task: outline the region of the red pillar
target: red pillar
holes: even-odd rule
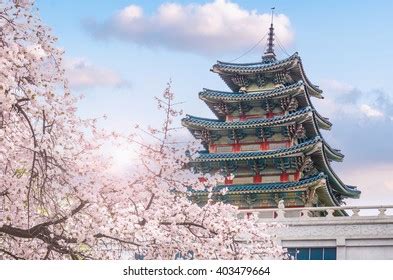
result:
[[[254,184],[261,183],[262,183],[262,176],[260,175],[255,175],[253,178],[253,182]]]
[[[225,185],[229,185],[233,184],[233,179],[231,179],[225,178],[225,182],[224,183]]]
[[[233,144],[232,147],[232,151],[236,153],[240,152],[241,150],[241,144],[237,143],[235,144]]]
[[[260,149],[264,151],[269,150],[269,143],[266,141],[262,142],[260,145]]]
[[[281,176],[280,174],[280,181],[283,182],[288,182],[289,178],[289,174],[285,172],[282,172]]]
[[[273,112],[267,112],[266,117],[269,118],[273,118],[274,114]]]

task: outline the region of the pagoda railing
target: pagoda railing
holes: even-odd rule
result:
[[[292,220],[332,220],[330,219],[339,220],[369,219],[371,218],[384,219],[389,218],[393,219],[393,205],[376,205],[372,206],[350,206],[328,207],[313,207],[293,208],[255,209],[239,210],[240,212],[237,218],[249,218],[253,216],[259,218],[259,220],[273,221],[286,221],[290,222]]]

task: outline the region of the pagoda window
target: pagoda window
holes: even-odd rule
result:
[[[242,144],[240,150],[243,151],[256,151],[260,150],[260,144],[258,143],[253,143],[249,144]]]
[[[226,121],[230,122],[241,121],[247,121],[245,120],[260,118],[265,117],[265,115],[259,114],[250,114],[246,115],[236,116],[231,115],[227,115],[226,117]]]
[[[253,182],[253,177],[247,176],[241,176],[243,177],[238,177],[234,178],[233,183],[236,184],[252,184]]]
[[[313,248],[315,247],[311,248],[288,248],[288,254],[295,260],[336,260],[337,258],[337,251],[335,247]]]
[[[216,152],[223,153],[228,153],[233,151],[232,144],[228,144],[230,145],[217,145],[216,150]]]
[[[280,182],[280,175],[269,175],[267,176],[263,175],[263,183],[275,183]]]
[[[268,145],[268,151],[269,149],[271,150],[275,150],[283,148],[287,148],[288,146],[288,141],[276,141],[272,142],[268,143],[270,142],[265,143]]]
[[[253,114],[251,115],[247,115],[247,119],[253,119],[260,118],[263,116],[260,114]]]
[[[238,116],[228,116],[228,120],[232,122],[235,122],[242,121],[242,118],[244,117]]]

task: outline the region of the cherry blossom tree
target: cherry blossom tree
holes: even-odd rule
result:
[[[132,135],[125,137],[103,131],[97,128],[98,119],[81,119],[77,114],[77,99],[69,91],[62,64],[63,52],[55,47],[56,39],[41,21],[32,2],[25,0],[3,1],[0,5],[0,218],[0,259],[116,259],[121,258],[172,259],[177,257],[203,259],[242,259],[285,258],[285,253],[266,232],[275,225],[259,224],[255,218],[237,219],[238,209],[233,206],[210,200],[204,205],[199,206],[192,202],[190,188],[209,191],[221,178],[217,176],[210,176],[202,183],[187,167],[188,157],[184,151],[195,152],[197,148],[192,144],[179,143],[174,121],[181,113],[174,105],[174,97],[169,84],[161,98],[157,98],[159,109],[164,113],[163,124],[157,128],[136,128]],[[128,175],[117,176],[110,172],[110,161],[102,154],[102,146],[119,140],[125,140],[127,145],[138,145],[138,155]]]
[[[99,136],[95,124],[96,120],[81,120],[76,115],[75,99],[68,90],[62,66],[62,51],[55,47],[56,38],[52,36],[49,29],[41,22],[31,1],[1,1],[0,16],[0,162],[0,253],[2,257],[23,258],[48,258],[63,255],[76,258],[76,249],[66,244],[77,244],[76,237],[67,232],[78,229],[69,227],[68,220],[85,208],[88,204],[87,189],[92,190],[97,187],[92,178],[105,165],[96,160]],[[90,132],[91,137],[87,137],[86,131]]]

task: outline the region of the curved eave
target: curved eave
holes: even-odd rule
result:
[[[202,153],[195,159],[190,163],[198,163],[220,161],[227,161],[250,160],[268,158],[286,157],[300,155],[307,152],[310,152],[323,140],[318,136],[313,139],[297,145],[293,146],[289,148],[283,148],[275,150],[265,151],[250,152],[230,153]]]
[[[340,151],[341,150],[334,149],[328,144],[326,142],[323,138],[319,130],[320,129],[325,129],[324,124],[319,121],[321,117],[317,114],[315,109],[313,109],[313,120],[305,123],[308,127],[307,131],[310,133],[310,127],[312,130],[312,134],[310,135],[322,137],[323,141],[323,142],[328,158],[335,161],[340,162],[343,160],[344,156]]]
[[[319,197],[319,201],[323,203],[324,206],[339,206],[340,204],[334,197],[330,190],[329,184],[327,180],[327,176],[322,172],[314,176],[297,181],[281,183],[282,182],[273,183],[251,184],[217,185],[219,186],[214,187],[212,193],[215,194],[221,194],[223,189],[226,189],[226,194],[235,194],[258,193],[268,193],[287,192],[307,190],[307,189],[314,188]],[[192,191],[192,195],[206,195],[209,191],[204,190],[202,191]]]
[[[297,64],[300,70],[300,71],[302,78],[305,82],[307,86],[311,89],[314,94],[311,94],[314,96],[318,98],[323,99],[322,93],[324,92],[317,86],[311,83],[309,79],[307,77],[305,73],[303,65],[300,57],[298,57],[298,64]]]
[[[314,116],[315,120],[317,123],[319,128],[321,129],[330,130],[332,126],[332,124],[329,120],[329,119],[324,117],[320,115],[314,107],[310,99],[310,90],[309,88],[305,86],[304,89],[305,91],[304,96],[309,107],[310,105],[314,110]]]
[[[340,151],[340,150],[332,148],[323,138],[319,130],[319,129],[324,127],[320,127],[320,122],[318,122],[318,117],[315,113],[315,108],[313,111],[313,121],[306,123],[312,125],[313,131],[312,135],[314,136],[316,135],[322,138],[324,152],[328,159],[331,160],[338,162],[342,162],[344,158],[344,156]]]
[[[321,156],[323,164],[323,170],[319,170],[327,174],[329,183],[333,186],[335,190],[344,196],[354,198],[359,198],[361,192],[354,187],[345,185],[332,169],[328,161],[328,157],[327,148],[326,144],[322,146],[321,152],[323,153],[318,154]]]
[[[329,184],[326,178],[322,181],[319,186],[316,190],[317,195],[318,193],[319,201],[320,201],[324,204],[323,205],[328,207],[331,206],[339,206],[340,204],[334,197],[330,190]]]
[[[327,157],[332,160],[339,162],[342,162],[344,157],[344,155],[339,151],[340,150],[334,149],[324,141],[324,147]]]
[[[215,64],[213,66],[211,70],[212,72],[220,74],[243,74],[257,73],[267,71],[272,71],[283,68],[287,66],[292,66],[295,61],[299,58],[297,51],[296,53],[285,59],[272,62],[268,63],[259,62],[255,63],[231,63],[219,61]]]
[[[328,119],[323,117],[315,110],[315,118],[319,128],[327,130],[330,130],[332,126],[332,124]]]
[[[325,174],[321,173],[317,175],[298,181],[281,183],[281,182],[276,183],[254,184],[245,184],[223,185],[219,185],[213,188],[213,193],[220,193],[222,189],[227,189],[227,193],[231,194],[248,193],[259,193],[280,192],[295,191],[301,189],[306,189],[311,187],[315,187],[319,185],[324,183],[326,178],[327,178]],[[195,191],[195,194],[200,195],[206,194],[208,191]]]
[[[255,92],[251,93],[242,93],[238,92],[234,93],[232,92],[218,91],[209,89],[205,89],[199,93],[199,98],[205,102],[214,103],[221,102],[230,103],[245,102],[254,101],[258,101],[270,98],[281,97],[288,95],[292,93],[301,93],[304,89],[304,83],[301,81],[288,86],[282,87],[277,88],[272,90]]]
[[[273,127],[293,124],[294,123],[301,123],[307,127],[307,137],[312,138],[318,136],[323,138],[319,131],[320,128],[324,128],[318,120],[315,109],[307,106],[306,108],[284,116],[275,117],[270,119],[262,118],[264,119],[254,119],[246,121],[225,122],[225,121],[214,119],[201,118],[187,115],[187,118],[182,118],[182,125],[188,128],[191,133],[195,136],[194,132],[205,129],[211,131],[225,131],[231,129],[249,129],[261,127]],[[325,141],[324,143],[327,147],[327,151],[330,160],[341,161],[345,157],[338,150],[331,148]]]
[[[188,128],[194,136],[194,131],[205,129],[212,131],[225,131],[231,129],[250,129],[260,127],[270,127],[286,125],[294,123],[306,123],[312,127],[314,131],[310,134],[316,138],[320,139],[321,143],[323,143],[323,149],[324,153],[328,159],[339,162],[343,161],[344,155],[338,150],[333,148],[328,144],[325,141],[318,130],[318,124],[316,120],[315,110],[310,107],[304,109],[288,115],[276,117],[269,119],[256,119],[245,121],[227,122],[219,120],[200,118],[192,116],[182,119],[182,125]],[[299,145],[298,145],[287,149],[297,148]],[[272,152],[274,151],[268,151],[265,153]],[[304,143],[310,142],[308,141]]]
[[[322,91],[315,85],[310,82],[306,75],[302,64],[301,59],[297,52],[285,59],[276,61],[269,63],[257,62],[259,63],[230,63],[218,61],[212,68],[211,71],[220,75],[220,76],[224,81],[233,91],[237,91],[240,88],[231,81],[230,77],[237,74],[241,74],[246,75],[267,72],[273,72],[282,70],[287,69],[293,69],[297,68],[302,79],[305,83],[310,89],[310,94],[318,98],[322,98]]]
[[[306,92],[306,87],[302,81],[298,82],[288,86],[276,88],[277,89],[264,91],[248,93],[243,93],[237,92],[237,93],[221,91],[217,91],[206,89],[198,94],[200,99],[204,101],[213,113],[220,119],[225,119],[225,115],[217,109],[217,104],[223,103],[229,105],[233,104],[237,105],[240,103],[252,105],[255,104],[259,104],[259,102],[268,99],[278,99],[289,96],[297,97],[301,98],[298,101],[302,103],[303,107],[312,106],[312,105]]]
[[[202,153],[195,159],[190,162],[191,164],[195,164],[207,162],[232,161],[241,161],[272,158],[289,157],[305,154],[308,155],[320,155],[323,164],[319,170],[327,174],[329,183],[333,186],[335,190],[344,196],[348,197],[357,198],[360,196],[360,192],[354,187],[349,187],[345,185],[333,171],[328,161],[328,154],[326,145],[321,137],[318,136],[313,139],[289,148],[285,148],[262,152],[261,151],[255,152],[225,153]]]
[[[205,129],[212,130],[235,129],[243,129],[260,127],[271,126],[278,126],[286,124],[302,122],[311,116],[312,108],[308,106],[307,108],[282,116],[274,117],[270,119],[263,118],[244,121],[227,122],[219,120],[210,119],[202,118],[197,117],[188,115],[187,118],[182,119],[182,125],[190,129]]]

